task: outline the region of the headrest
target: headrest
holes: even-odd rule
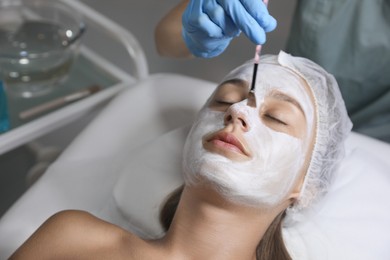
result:
[[[328,194],[320,201],[304,212],[302,221],[284,229],[283,234],[286,245],[293,259],[387,259],[390,253],[390,199],[390,162],[384,160],[383,153],[390,154],[390,145],[352,133],[353,138],[347,139],[347,155],[335,175],[335,180],[331,186]],[[190,127],[181,127],[159,137],[140,149],[131,156],[122,170],[114,188],[114,197],[118,208],[137,230],[141,230],[140,234],[148,238],[158,238],[164,233],[158,219],[160,208],[169,194],[183,183],[181,175],[181,160],[182,148]],[[356,144],[365,143],[364,149]]]
[[[190,129],[190,125],[176,129],[157,138],[141,149],[130,158],[123,169],[114,188],[114,195],[115,201],[119,209],[129,220],[132,226],[137,227],[139,233],[150,238],[155,238],[163,235],[163,229],[159,222],[159,212],[162,205],[169,194],[184,183],[181,174],[181,158],[182,150],[187,134]]]

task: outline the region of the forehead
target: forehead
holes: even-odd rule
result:
[[[281,66],[269,65],[267,66],[262,66],[259,70],[258,74],[261,74],[257,77],[259,78],[256,82],[256,89],[255,93],[258,95],[265,95],[270,92],[277,91],[284,93],[299,100],[304,100],[308,101],[309,89],[305,80],[295,73],[288,69]]]
[[[257,95],[263,95],[271,91],[277,90],[286,94],[294,96],[298,95],[299,96],[306,95],[310,90],[305,80],[300,77],[300,76],[289,69],[277,64],[259,64],[256,82],[256,89],[255,91]],[[220,86],[232,90],[236,89],[243,91],[249,91],[249,86],[252,80],[253,70],[253,64],[246,63],[231,72]]]

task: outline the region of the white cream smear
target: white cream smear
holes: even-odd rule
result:
[[[297,75],[278,65],[270,64],[259,64],[259,75],[255,93],[258,107],[249,107],[246,100],[236,103],[229,107],[225,112],[215,111],[205,106],[200,112],[187,138],[184,149],[183,164],[184,180],[187,185],[196,185],[204,181],[211,183],[224,198],[234,203],[261,208],[268,208],[276,205],[286,198],[296,182],[304,162],[310,134],[306,134],[302,140],[285,133],[276,131],[265,125],[260,117],[260,110],[264,102],[264,98],[272,91],[278,91],[284,93],[298,101],[305,113],[308,133],[311,132],[313,121],[313,106],[309,96]],[[245,118],[249,130],[241,133],[253,155],[248,161],[234,161],[218,153],[210,152],[203,147],[202,139],[205,135],[219,131],[225,128],[224,118],[226,113],[239,114]],[[252,64],[242,66],[230,73],[225,80],[234,79],[242,79],[249,82],[251,76]]]

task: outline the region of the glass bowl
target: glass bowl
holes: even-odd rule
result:
[[[85,24],[80,13],[67,5],[65,1],[57,0],[0,0],[0,80],[4,81],[7,93],[26,98],[44,95],[49,92],[60,83],[65,80],[78,52],[81,37],[85,30]]]

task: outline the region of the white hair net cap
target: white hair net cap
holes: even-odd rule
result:
[[[295,221],[299,221],[302,210],[307,207],[320,198],[327,192],[338,164],[344,156],[344,141],[352,129],[352,124],[348,116],[344,102],[337,83],[334,77],[317,64],[305,58],[294,57],[282,51],[277,55],[263,55],[260,59],[260,64],[273,64],[285,67],[297,74],[305,80],[311,89],[314,99],[316,110],[316,129],[314,146],[310,162],[299,197],[293,206],[287,209],[287,214],[284,224],[288,225]],[[227,75],[224,80],[231,79],[233,75],[241,75],[238,77],[251,83],[253,69],[253,60],[250,60]],[[261,77],[261,70],[258,73],[258,81]]]

